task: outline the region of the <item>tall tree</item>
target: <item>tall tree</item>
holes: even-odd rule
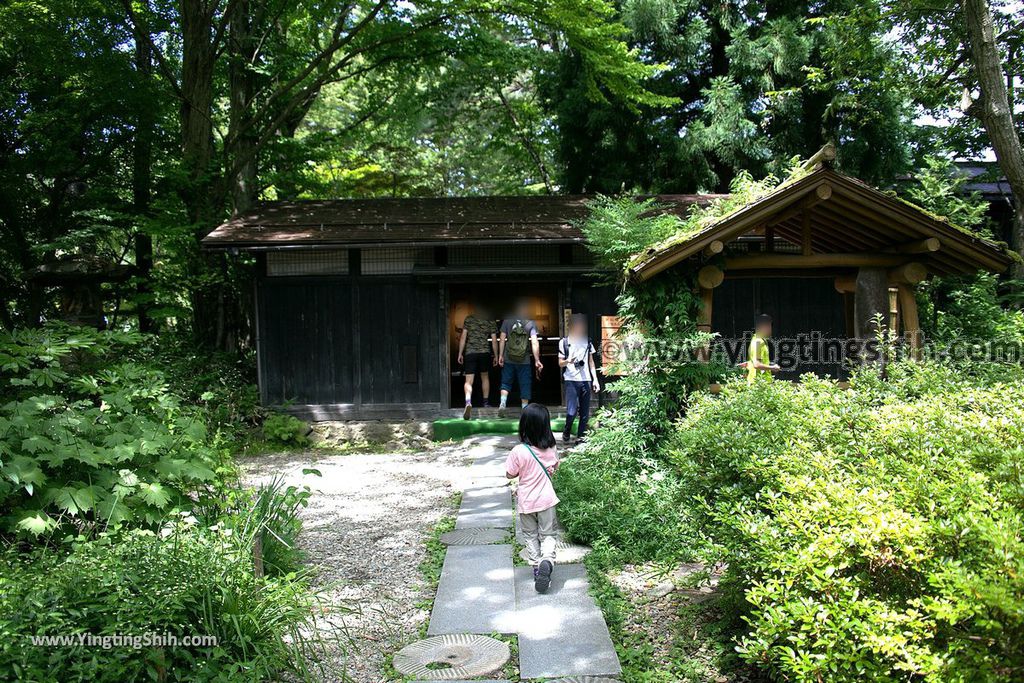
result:
[[[575,86],[575,55],[566,50],[551,71],[546,93],[561,134],[560,156],[565,167],[564,184],[569,191],[618,191],[624,187],[652,191],[727,190],[733,174],[740,169],[761,173],[781,167],[791,156],[813,154],[827,139],[841,143],[843,165],[856,174],[872,179],[890,177],[907,166],[910,113],[906,89],[889,75],[897,72],[899,54],[881,39],[887,29],[875,0],[778,1],[721,3],[704,0],[620,0],[623,21],[630,28],[630,42],[649,64],[660,67],[649,81],[649,88],[678,102],[668,107],[634,107],[588,103]]]
[[[986,0],[962,0],[962,8],[966,33],[966,40],[976,76],[979,95],[968,107],[968,112],[978,117],[986,130],[1000,168],[1006,177],[1014,196],[1012,242],[1016,251],[1024,257],[1024,155],[1020,132],[1014,122],[1013,104],[1008,94],[1008,84],[1012,84],[1015,73],[1004,70],[1004,57],[998,43],[994,17]],[[1015,277],[1024,279],[1024,263],[1017,263],[1014,268]],[[1019,29],[1023,21],[1016,24]]]
[[[899,40],[909,56],[907,63],[919,85],[914,92],[918,106],[944,124],[936,131],[947,147],[961,157],[983,154],[988,149],[994,151],[1000,168],[1010,185],[1014,196],[1013,226],[1010,237],[1013,249],[1024,254],[1024,157],[1021,150],[1022,122],[1015,119],[1014,108],[1021,106],[1020,94],[1013,89],[1014,78],[1019,77],[1024,61],[1024,24],[1019,15],[1019,3],[998,1],[991,4],[983,0],[890,0],[889,10],[899,27]],[[1024,267],[1017,265],[1013,274],[1018,278],[1024,277]]]

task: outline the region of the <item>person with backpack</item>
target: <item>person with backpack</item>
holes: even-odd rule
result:
[[[474,312],[465,317],[459,342],[458,355],[458,363],[464,367],[464,387],[465,405],[462,418],[469,420],[472,412],[472,395],[475,376],[479,374],[481,378],[484,406],[491,405],[492,397],[491,393],[490,372],[492,366],[497,364],[497,341],[496,326],[492,316],[486,314],[484,306],[475,300]]]
[[[600,391],[600,384],[597,377],[594,346],[587,334],[587,316],[576,314],[571,317],[568,334],[559,341],[558,356],[559,365],[562,369],[566,396],[566,419],[562,437],[564,443],[568,444],[572,437],[572,428],[577,415],[579,419],[577,435],[578,441],[584,439],[589,420],[591,395]]]
[[[550,427],[550,415],[547,408],[540,404],[531,404],[524,407],[519,424],[519,444],[512,449],[506,459],[506,475],[508,479],[519,479],[516,496],[520,530],[525,538],[528,560],[533,568],[536,592],[543,593],[549,589],[555,561],[558,527],[556,507],[559,502],[553,483],[553,477],[559,465],[559,459],[555,447],[556,443]]]
[[[524,409],[530,402],[534,369],[539,374],[543,369],[540,354],[539,336],[535,322],[529,318],[529,305],[524,298],[517,303],[515,316],[504,320],[500,329],[498,362],[502,369],[499,411],[499,417],[504,417],[506,413],[508,396],[514,384],[518,381],[521,403]],[[532,355],[533,363],[529,362]]]

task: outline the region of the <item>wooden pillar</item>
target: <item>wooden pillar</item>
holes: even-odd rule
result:
[[[702,305],[698,316],[697,325],[698,331],[710,333],[712,328],[713,296],[713,288],[699,287],[699,294]],[[710,360],[710,348],[705,345],[698,353],[698,357],[701,361],[706,362]]]
[[[887,269],[883,267],[863,267],[858,270],[854,295],[855,299],[854,307],[855,311],[856,336],[863,344],[876,339],[879,330],[876,324],[876,316],[880,314],[883,326],[887,323],[889,307],[889,289]],[[867,362],[862,352],[861,362]]]
[[[898,293],[898,304],[903,325],[903,334],[909,346],[911,355],[915,360],[921,360],[922,340],[916,296],[912,286],[904,284],[897,285]]]

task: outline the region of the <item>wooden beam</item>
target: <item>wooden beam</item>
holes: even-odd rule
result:
[[[877,267],[896,267],[904,264],[906,260],[904,256],[872,253],[829,253],[827,254],[795,255],[789,254],[756,254],[733,257],[726,259],[726,270],[757,269],[842,268]]]
[[[698,283],[702,289],[712,290],[720,285],[724,279],[724,272],[716,266],[712,265],[708,265],[699,270],[697,279]]]
[[[764,231],[765,251],[769,253],[774,252],[775,248],[775,228],[774,224],[765,226]]]
[[[702,252],[705,257],[712,257],[724,252],[724,243],[720,240],[713,240]]]
[[[773,216],[769,217],[766,223],[766,227],[782,223],[788,220],[804,213],[818,204],[831,198],[832,194],[832,186],[826,183],[823,183],[816,186],[814,192],[809,194],[798,200],[789,208]]]
[[[909,242],[885,249],[886,253],[902,253],[911,254],[932,253],[940,250],[941,246],[941,242],[938,238],[932,237],[925,239]]]
[[[818,165],[826,162],[833,161],[836,157],[836,148],[834,144],[830,142],[824,145],[815,153],[802,164],[802,170],[808,171],[812,170]]]
[[[903,333],[910,348],[912,357],[918,360],[921,358],[922,338],[916,297],[913,286],[903,284],[897,286],[898,296],[898,304],[902,320]]]
[[[887,276],[890,284],[896,285],[917,284],[926,279],[928,272],[925,266],[916,262],[910,262],[889,270]],[[853,293],[856,288],[856,278],[852,275],[844,274],[836,277],[834,284],[836,291],[843,293]]]
[[[911,262],[902,265],[889,271],[888,275],[890,282],[898,284],[909,284],[914,285],[923,281],[927,278],[928,272],[927,268],[922,264],[917,262]]]

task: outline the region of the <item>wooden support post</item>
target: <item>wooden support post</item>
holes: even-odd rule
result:
[[[775,251],[775,230],[774,225],[769,225],[765,227],[764,233],[765,245],[765,250],[767,253],[771,253]]]
[[[803,213],[802,220],[802,254],[809,257],[812,253],[811,230],[811,216],[809,210]]]
[[[898,296],[898,304],[902,321],[903,334],[909,346],[913,358],[920,361],[923,342],[919,319],[918,308],[914,289],[911,285],[901,284],[897,286]]]
[[[889,287],[886,269],[877,267],[861,267],[858,272],[856,280],[855,301],[855,331],[858,339],[865,343],[875,339],[879,331],[876,321],[876,316],[880,315],[883,326],[888,318],[889,302],[888,293]]]
[[[713,298],[713,288],[700,287],[699,294],[701,301],[701,309],[698,316],[697,327],[698,331],[710,333],[712,328]],[[707,363],[710,359],[710,346],[705,346],[698,351],[698,359]]]
[[[721,284],[724,279],[724,272],[716,266],[709,265],[699,269],[697,278],[699,286],[704,289],[713,289]]]

